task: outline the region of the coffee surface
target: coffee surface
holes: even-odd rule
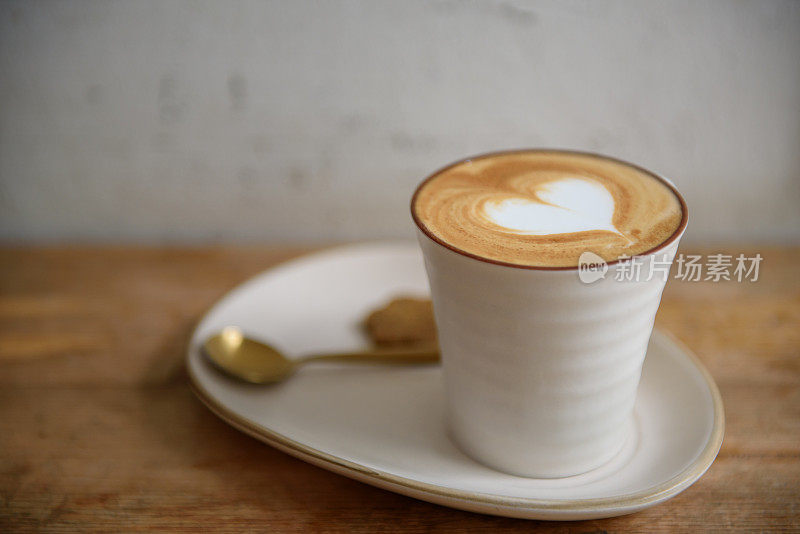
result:
[[[413,200],[412,211],[419,226],[436,239],[456,250],[491,260],[523,266],[546,267],[575,267],[582,252],[590,251],[609,261],[648,252],[667,240],[678,230],[683,216],[681,203],[671,188],[659,178],[645,171],[619,161],[589,154],[553,151],[524,151],[485,156],[459,163],[439,172],[421,185]]]

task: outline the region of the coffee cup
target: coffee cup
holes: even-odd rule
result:
[[[489,154],[460,161],[433,174],[419,186],[412,200],[412,210],[429,280],[442,355],[447,425],[452,439],[465,454],[494,469],[525,477],[550,478],[580,474],[601,466],[620,451],[634,426],[633,413],[640,374],[668,270],[687,224],[686,204],[670,181],[634,165],[600,155],[556,150],[525,150]],[[580,256],[593,258],[591,281],[581,276]]]

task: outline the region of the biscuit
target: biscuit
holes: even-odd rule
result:
[[[421,344],[432,344],[436,342],[436,329],[431,300],[404,296],[395,298],[385,306],[370,313],[364,321],[364,326],[369,336],[376,345]]]

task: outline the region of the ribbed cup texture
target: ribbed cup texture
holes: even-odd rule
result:
[[[648,281],[650,257],[642,261],[639,281],[617,281],[616,274],[620,264],[610,266],[605,278],[588,285],[580,281],[577,270],[557,271],[522,269],[477,260],[449,250],[420,232],[419,237],[429,278],[442,353],[448,424],[452,437],[464,452],[488,466],[513,474],[532,477],[559,477],[581,473],[602,465],[620,451],[629,430],[643,361],[666,277],[658,272]],[[660,262],[665,257],[671,262],[678,244],[677,240],[655,255]]]

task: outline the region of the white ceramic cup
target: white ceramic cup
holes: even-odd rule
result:
[[[525,268],[474,257],[447,246],[416,224],[430,285],[441,350],[449,432],[458,446],[472,458],[498,470],[522,476],[548,478],[570,476],[601,466],[620,451],[631,429],[637,387],[654,320],[668,275],[663,272],[671,263],[686,226],[686,205],[676,190],[683,209],[683,221],[674,235],[652,252],[633,258],[641,270],[638,280],[620,276],[632,272],[630,262],[611,262],[604,277],[592,283],[581,282],[578,268]],[[651,264],[656,272],[648,281]]]

